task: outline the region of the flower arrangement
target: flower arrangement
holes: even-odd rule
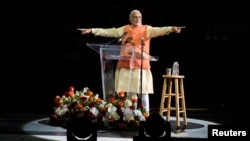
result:
[[[137,104],[137,97],[128,98],[123,91],[119,92],[114,96],[109,98],[106,102],[100,98],[98,94],[94,94],[88,87],[84,87],[82,91],[78,91],[72,86],[61,96],[57,95],[54,99],[54,106],[52,111],[49,116],[50,120],[50,124],[65,127],[67,127],[67,123],[76,118],[83,117],[88,117],[96,124],[99,129],[104,129],[102,128],[109,129],[138,129],[140,121],[145,121],[148,116],[148,114],[143,106],[143,105],[136,106]]]

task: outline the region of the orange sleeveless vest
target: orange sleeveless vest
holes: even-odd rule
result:
[[[125,32],[129,33],[123,38],[122,43],[124,43],[127,39],[132,37],[132,38],[131,42],[135,45],[133,45],[130,43],[123,44],[125,48],[124,51],[121,51],[121,56],[130,56],[132,55],[127,52],[131,52],[131,48],[133,48],[134,46],[136,56],[132,58],[134,59],[126,60],[118,60],[117,64],[117,68],[133,68],[137,69],[141,68],[141,48],[143,47],[144,52],[148,54],[149,54],[149,48],[150,40],[146,35],[147,29],[147,25],[134,26],[132,25],[126,25],[124,28],[124,32]],[[151,68],[149,59],[144,59],[142,64],[142,68],[147,69]],[[145,45],[142,46],[142,40],[143,40]]]

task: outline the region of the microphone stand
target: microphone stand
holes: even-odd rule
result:
[[[108,44],[112,43],[117,40],[117,42],[121,42],[124,37],[129,33],[125,32],[118,38],[116,38],[106,43],[105,45],[110,45]]]
[[[118,39],[116,38],[104,44],[107,45],[108,45],[112,43],[117,40],[118,42]]]
[[[144,44],[144,40],[145,39],[141,38],[141,61],[140,74],[140,99],[139,104],[141,104],[142,96],[142,86],[143,80],[142,82],[143,70],[142,72],[143,68],[143,53],[145,42]]]

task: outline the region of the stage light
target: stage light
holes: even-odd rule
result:
[[[158,113],[152,113],[154,114],[150,114],[146,121],[140,122],[139,131],[139,136],[135,136],[133,137],[133,141],[148,141],[152,140],[157,141],[165,141],[170,140],[171,134],[171,127],[170,122],[165,121]]]
[[[97,129],[93,122],[87,117],[84,117],[80,118],[72,119],[67,128],[67,141],[97,141]]]

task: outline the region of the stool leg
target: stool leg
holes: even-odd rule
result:
[[[187,118],[186,111],[185,96],[184,92],[184,88],[183,79],[180,79],[180,92],[182,95],[182,102],[183,114],[183,118],[184,124],[183,129],[185,129],[187,125],[187,121],[186,116]]]
[[[163,82],[162,94],[160,106],[160,110],[159,114],[162,116],[163,116],[163,112],[165,101],[165,94],[167,85],[166,80],[165,78]]]
[[[169,85],[167,91],[168,98],[167,99],[167,110],[166,121],[168,121],[169,123],[170,119],[171,107],[171,103],[172,89],[172,79],[168,79],[168,83]]]
[[[175,78],[174,80],[175,84],[174,83],[175,87],[174,85],[175,89],[175,98],[176,112],[176,130],[179,130],[180,126],[180,119],[179,121],[180,114],[179,99],[179,90],[178,79]]]

